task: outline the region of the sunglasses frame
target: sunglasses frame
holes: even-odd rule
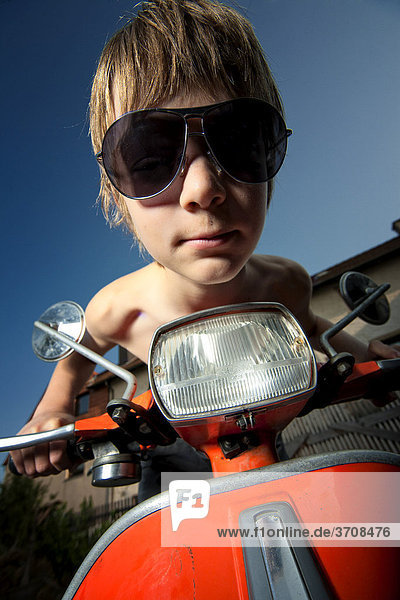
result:
[[[267,182],[273,179],[282,166],[287,150],[287,138],[291,136],[293,131],[287,128],[284,120],[282,116],[276,108],[264,100],[256,98],[246,97],[240,97],[209,105],[190,108],[174,109],[176,108],[147,108],[126,112],[115,120],[108,128],[103,138],[102,146],[102,150],[95,155],[96,160],[104,170],[107,177],[113,187],[121,194],[127,198],[135,200],[144,200],[153,198],[164,192],[171,186],[182,171],[185,162],[187,146],[189,137],[199,136],[203,137],[207,146],[207,155],[211,157],[216,166],[234,180],[240,183],[244,183],[248,185],[254,185]],[[184,140],[179,164],[171,181],[160,190],[151,195],[139,196],[131,196],[126,194],[114,184],[108,172],[103,160],[105,140],[108,134],[113,127],[121,120],[129,115],[141,113],[148,113],[149,111],[159,113],[167,113],[176,115],[183,119],[185,129]],[[211,145],[204,130],[204,119],[208,113],[224,105],[248,100],[262,103],[270,108],[276,115],[278,119],[282,121],[284,134],[271,149],[272,150],[286,140],[286,145],[284,150],[281,164],[273,175],[264,181],[258,182],[247,182],[229,173],[217,158],[214,153]],[[189,126],[188,119],[199,118],[201,125],[201,131],[189,132]]]

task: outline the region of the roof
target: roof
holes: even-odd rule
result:
[[[371,265],[395,256],[400,256],[400,235],[379,245],[335,265],[312,276],[312,280],[314,289],[321,285],[339,278],[344,272],[354,270]]]

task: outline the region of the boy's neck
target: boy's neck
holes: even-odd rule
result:
[[[194,312],[218,306],[230,304],[240,303],[248,301],[250,296],[248,286],[245,284],[247,280],[248,265],[245,265],[235,278],[227,282],[216,284],[203,284],[191,281],[164,268],[156,264],[157,269],[163,269],[162,282],[162,286],[164,294],[163,304],[165,303],[174,307],[178,315],[185,315]]]

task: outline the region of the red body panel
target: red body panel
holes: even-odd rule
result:
[[[161,547],[160,531],[161,511],[150,514],[128,528],[113,541],[98,558],[75,595],[76,600],[126,600],[131,598],[137,600],[178,600],[182,599],[211,600],[215,599],[244,600],[249,597],[242,549],[240,545],[215,548],[202,548],[189,545],[182,547]],[[367,522],[376,511],[377,505],[388,491],[371,490],[367,496],[365,489],[356,489],[356,485],[342,485],[340,477],[334,486],[321,489],[318,477],[313,476],[319,472],[341,473],[370,472],[399,472],[399,468],[383,464],[349,464],[288,476],[281,479],[223,492],[212,496],[210,508],[218,514],[218,527],[239,527],[238,515],[245,508],[278,501],[290,503],[301,521],[334,523]],[[399,577],[400,547],[334,547],[327,545],[315,547],[315,555],[334,597],[344,600],[393,600],[400,597],[400,581]],[[179,528],[184,538],[186,527],[201,532],[202,520],[183,521]],[[229,511],[223,509],[229,505]],[[169,511],[169,507],[161,510]]]

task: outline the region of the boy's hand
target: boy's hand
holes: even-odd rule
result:
[[[66,441],[60,440],[29,448],[12,451],[11,456],[18,472],[31,478],[56,474],[65,469],[74,467],[74,462],[68,457]],[[52,430],[71,423],[75,421],[74,416],[68,413],[56,412],[47,412],[33,417],[17,434],[20,435]]]
[[[400,346],[390,346],[378,340],[374,340],[369,343],[368,350],[369,360],[386,359],[400,358]],[[371,400],[375,406],[381,407],[397,399],[396,392],[387,392],[378,397],[371,398]]]
[[[384,359],[400,358],[400,345],[390,346],[378,340],[374,340],[369,343],[368,348],[368,352],[369,360]]]

